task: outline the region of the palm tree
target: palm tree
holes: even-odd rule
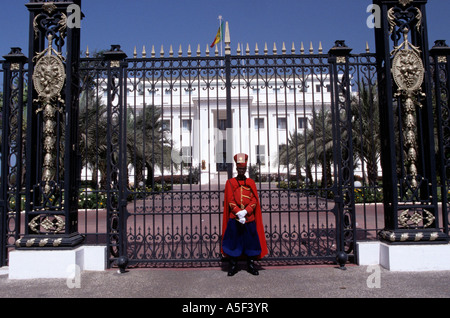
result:
[[[80,74],[82,83],[79,106],[80,151],[83,166],[91,170],[94,183],[98,184],[98,175],[100,175],[100,185],[102,189],[106,189],[107,177],[107,161],[108,143],[107,139],[108,127],[107,107],[103,102],[98,93],[102,91],[102,76],[94,71],[89,64],[80,66]],[[126,131],[125,137],[127,157],[127,165],[132,165],[136,172],[136,184],[144,180],[144,168],[148,171],[146,183],[153,186],[153,178],[155,166],[161,168],[171,166],[171,142],[164,133],[161,116],[161,108],[154,106],[145,105],[142,112],[134,112],[132,108],[128,108],[125,115]],[[93,53],[94,58],[102,57],[104,50]]]
[[[306,182],[312,182],[311,162],[306,159],[307,155],[305,154],[307,141],[306,143],[307,134],[301,133],[289,133],[288,144],[280,146],[279,157],[279,163],[288,166],[290,171],[295,171],[297,180],[300,180],[304,177],[300,175],[302,167],[305,169],[306,177]]]
[[[144,181],[144,170],[147,169],[147,178],[145,181],[146,186],[154,187],[154,171],[155,167],[162,169],[170,167],[172,161],[171,158],[172,142],[164,131],[161,116],[162,108],[151,105],[145,105],[142,111],[136,111],[132,108],[128,108],[127,115],[127,132],[126,136],[127,140],[127,163],[134,167],[136,176],[135,185]]]
[[[308,128],[302,133],[291,133],[289,137],[287,147],[281,147],[279,156],[280,158],[280,163],[285,163],[295,169],[299,174],[300,168],[305,168],[306,176],[310,182],[313,180],[312,176],[311,167],[317,165],[322,166],[323,174],[320,186],[324,188],[332,185],[332,171],[333,149],[333,130],[331,112],[322,109],[318,112],[313,112],[313,115],[309,122]]]
[[[83,167],[89,168],[92,172],[93,183],[97,185],[99,182],[98,177],[100,173],[100,185],[102,189],[106,189],[107,163],[105,159],[107,156],[107,107],[101,101],[93,89],[87,89],[81,92],[79,107],[79,119],[80,153]]]
[[[134,168],[136,173],[136,184],[144,180],[144,169],[148,170],[146,185],[154,187],[153,178],[155,166],[161,168],[170,166],[171,162],[171,141],[168,139],[163,130],[161,116],[161,109],[155,106],[145,106],[143,112],[134,112],[132,108],[127,108],[126,126],[127,124],[126,137],[127,166],[131,164]],[[108,125],[107,118],[107,107],[96,94],[94,90],[90,89],[86,89],[81,93],[80,100],[79,125],[80,135],[80,152],[83,166],[89,168],[93,172],[92,177],[95,184],[98,184],[98,175],[100,175],[100,184],[101,188],[106,188],[107,164],[106,158],[108,149],[107,138]]]
[[[376,185],[378,174],[378,165],[380,158],[381,146],[380,142],[379,119],[379,112],[376,87],[375,85],[368,85],[363,81],[359,83],[359,95],[352,97],[351,101],[353,144],[354,155],[367,167],[367,180],[369,185]]]
[[[101,189],[106,189],[107,181],[107,128],[107,108],[100,98],[99,93],[102,89],[98,81],[99,76],[94,69],[92,69],[88,62],[82,62],[80,66],[80,78],[81,86],[80,90],[78,127],[79,131],[79,147],[82,164],[82,166],[92,171],[92,181],[97,187],[99,184]],[[94,51],[92,57],[101,59],[104,51]]]

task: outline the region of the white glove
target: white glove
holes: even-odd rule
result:
[[[246,214],[247,216],[247,212],[246,210],[243,210],[239,211],[237,214],[236,212],[236,216],[240,219],[245,218]]]
[[[238,221],[239,222],[242,224],[245,224],[246,223],[246,219],[244,218],[239,218]]]

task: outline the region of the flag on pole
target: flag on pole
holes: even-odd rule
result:
[[[215,38],[213,42],[210,47],[212,48],[213,47],[217,44],[221,42],[223,40],[223,36],[224,22],[221,23]]]

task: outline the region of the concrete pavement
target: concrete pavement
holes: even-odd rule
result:
[[[316,266],[305,265],[285,267],[271,266],[261,268],[259,276],[252,276],[243,269],[232,277],[227,277],[227,272],[219,267],[190,269],[130,269],[127,273],[119,274],[116,269],[102,272],[83,271],[76,279],[54,279],[12,280],[7,277],[7,269],[0,270],[0,298],[28,297],[39,298],[188,298],[230,298],[234,299],[269,298],[374,298],[450,298],[450,271],[416,272],[391,272],[379,266],[364,266],[348,265],[345,272],[332,265]]]

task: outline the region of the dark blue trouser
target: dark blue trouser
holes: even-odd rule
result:
[[[253,257],[257,256],[261,254],[261,246],[260,244],[255,221],[244,224],[239,223],[236,219],[229,219],[225,233],[222,242],[222,248],[224,253],[231,257],[238,257],[242,255],[245,255],[249,257]]]

